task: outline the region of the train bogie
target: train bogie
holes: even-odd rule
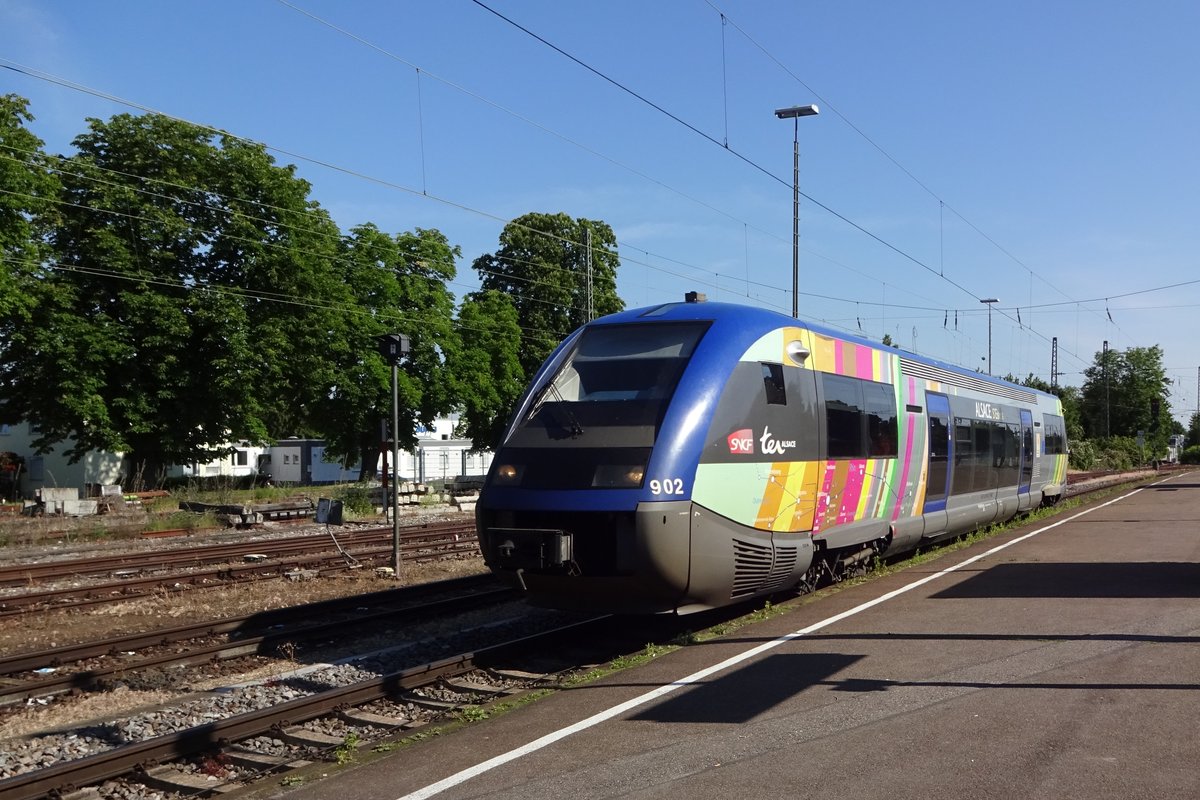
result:
[[[489,566],[529,592],[532,601],[555,606],[642,612],[688,612],[757,597],[826,575],[841,576],[882,554],[903,551],[1020,513],[1061,492],[1066,457],[1060,404],[1056,397],[810,326],[770,312],[731,305],[684,303],[626,312],[591,323],[570,336],[541,369],[513,417],[476,509],[481,547]]]

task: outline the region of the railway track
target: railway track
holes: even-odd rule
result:
[[[322,533],[268,540],[247,541],[193,546],[143,553],[129,553],[73,559],[10,564],[0,567],[0,587],[26,585],[32,582],[110,573],[117,570],[128,569],[155,571],[193,567],[225,562],[256,553],[278,558],[334,549],[339,545],[357,548],[391,543],[392,530],[389,526],[338,531],[336,540]],[[400,529],[402,544],[452,536],[474,537],[474,521],[424,525]]]
[[[506,696],[547,684],[564,673],[643,647],[646,633],[612,618],[594,618],[503,637],[497,642],[408,667],[357,670],[358,678],[321,689],[321,678],[310,672],[301,681],[310,691],[290,699],[267,698],[265,706],[137,741],[100,745],[97,752],[0,779],[0,795],[8,800],[60,797],[75,789],[118,778],[173,792],[194,792],[197,788],[214,789],[213,781],[203,776],[198,785],[196,760],[206,765],[220,764],[231,782],[243,783],[280,770],[305,766],[313,760],[327,759],[350,742],[370,742],[374,738],[406,734]],[[335,735],[322,730],[344,731],[347,726],[363,731],[362,735]],[[265,737],[272,743],[265,747],[256,737]],[[273,682],[276,688],[289,682],[284,679]],[[197,717],[196,709],[180,712]]]
[[[0,706],[67,692],[73,693],[109,686],[119,679],[126,684],[139,671],[213,663],[250,655],[277,656],[280,650],[332,638],[349,636],[367,626],[396,626],[496,604],[514,598],[514,591],[485,574],[284,608],[271,611],[97,640],[0,658]]]
[[[335,542],[320,534],[286,539],[203,546],[199,548],[16,565],[0,569],[0,586],[8,585],[0,599],[0,617],[66,607],[76,608],[131,599],[157,591],[218,586],[240,581],[314,571],[321,575],[374,564],[390,564],[392,552],[391,529],[372,529]],[[400,548],[402,562],[418,562],[477,553],[473,523],[453,523],[402,530]],[[37,589],[38,582],[69,580],[76,584],[66,587]],[[30,591],[12,591],[15,586],[30,586]],[[100,575],[115,579],[104,581],[94,579]]]

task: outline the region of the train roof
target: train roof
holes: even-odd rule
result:
[[[651,321],[711,321],[729,329],[762,332],[787,325],[796,325],[822,335],[882,350],[892,349],[903,358],[951,372],[963,377],[1021,389],[1050,397],[1054,395],[956,365],[833,329],[823,325],[811,323],[803,319],[795,319],[779,312],[754,306],[721,302],[689,302],[668,303],[626,310],[597,319],[591,324],[623,324]]]

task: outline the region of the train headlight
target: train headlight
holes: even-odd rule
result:
[[[510,464],[502,464],[497,467],[495,474],[495,483],[502,485],[516,485],[520,483],[523,471],[522,467]]]
[[[640,488],[644,477],[644,465],[623,465],[617,464],[615,465],[600,465],[596,468],[592,483],[592,488]]]

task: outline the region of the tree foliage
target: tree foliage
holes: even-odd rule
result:
[[[32,311],[31,324],[5,355],[5,366],[23,377],[6,396],[5,412],[38,425],[40,450],[70,439],[74,458],[95,449],[130,453],[136,469],[150,480],[165,464],[209,460],[233,439],[264,441],[291,424],[303,430],[311,404],[329,378],[312,355],[315,346],[339,341],[340,318],[317,301],[336,304],[345,294],[326,266],[337,245],[336,227],[308,196],[309,186],[288,167],[278,167],[262,147],[159,115],[123,115],[89,122],[89,131],[75,139],[76,155],[61,159],[62,195],[52,239],[57,267],[40,278],[45,301]]]
[[[482,291],[468,296],[460,307],[458,321],[463,347],[452,363],[462,410],[460,434],[470,438],[474,450],[495,449],[499,444],[506,423],[523,390],[525,382],[520,362],[521,333],[516,309],[508,297],[496,291]]]
[[[353,334],[335,360],[336,377],[321,405],[321,431],[326,440],[326,453],[350,463],[359,463],[363,479],[374,474],[377,452],[387,438],[384,433],[391,420],[391,366],[376,350],[377,337],[391,332],[408,335],[411,350],[397,374],[401,447],[410,448],[416,443],[413,432],[417,424],[431,425],[436,417],[450,411],[455,403],[454,380],[448,365],[461,346],[452,322],[454,299],[445,286],[456,276],[455,260],[462,254],[439,230],[422,228],[392,236],[369,223],[355,227],[343,242],[339,267],[342,281],[350,288],[354,309]]]
[[[52,170],[53,162],[43,151],[43,142],[25,127],[34,120],[23,98],[10,94],[0,96],[0,185],[4,190],[0,195],[0,354],[17,333],[30,322],[32,309],[40,304],[41,279],[44,275],[43,262],[47,254],[47,232],[54,219],[55,203],[60,187],[56,174]],[[15,380],[16,376],[0,371],[0,379]],[[4,370],[4,362],[0,359],[0,370]],[[5,407],[0,404],[0,415]]]
[[[616,292],[616,276],[619,265],[616,239],[611,227],[600,221],[570,217],[566,214],[529,213],[508,223],[501,232],[498,251],[477,257],[473,266],[480,276],[482,291],[498,291],[511,298],[522,333],[520,360],[524,376],[529,378],[565,336],[590,319],[623,310],[624,304]]]
[[[1165,440],[1170,418],[1169,395],[1170,380],[1163,367],[1161,349],[1157,345],[1149,347],[1136,347],[1121,351],[1113,349],[1096,353],[1094,364],[1085,370],[1085,381],[1081,391],[1081,414],[1084,431],[1090,437],[1135,436],[1139,430]]]

